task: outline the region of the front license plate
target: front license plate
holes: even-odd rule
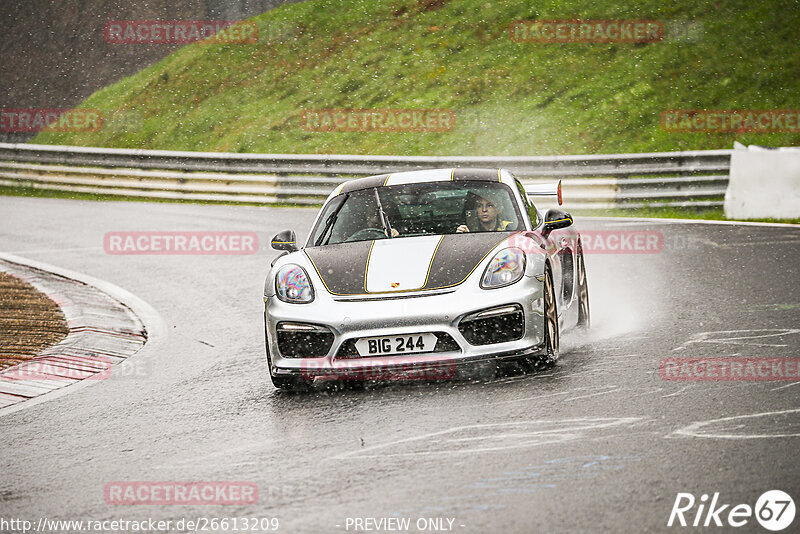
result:
[[[429,352],[433,351],[437,341],[437,337],[433,333],[422,334],[402,335],[381,337],[361,338],[355,343],[359,356],[378,356]]]

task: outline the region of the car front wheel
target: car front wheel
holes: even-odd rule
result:
[[[544,358],[547,363],[555,362],[559,356],[560,338],[556,296],[551,272],[548,267],[545,271],[544,288],[544,320],[545,342],[545,354]]]
[[[590,325],[590,316],[589,301],[588,286],[586,276],[586,271],[582,249],[578,248],[577,272],[578,286],[578,326],[589,329]]]
[[[301,376],[279,376],[271,375],[271,379],[274,386],[280,390],[288,392],[301,392],[308,391],[311,385],[310,381]]]

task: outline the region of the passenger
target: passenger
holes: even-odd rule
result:
[[[500,219],[503,209],[503,204],[500,200],[497,195],[491,192],[485,192],[480,194],[475,194],[474,210],[477,217],[477,222],[470,224],[469,217],[467,223],[457,227],[456,232],[461,233],[473,231],[506,231],[514,222]]]

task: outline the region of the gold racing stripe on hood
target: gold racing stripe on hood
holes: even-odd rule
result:
[[[410,287],[418,285],[419,277],[401,278],[401,271],[407,267],[406,259],[399,254],[400,248],[396,249],[397,253],[386,250],[380,250],[387,255],[377,263],[373,263],[374,249],[379,243],[381,247],[401,241],[412,242],[418,237],[398,238],[389,240],[365,241],[305,248],[304,251],[328,292],[337,296],[374,295],[449,288],[463,283],[498,245],[517,232],[478,232],[431,236],[419,236],[427,240],[436,239],[434,250],[427,248],[428,252],[410,252],[404,245],[402,249],[415,259],[420,255],[418,266],[425,266],[424,281],[421,287]],[[372,267],[384,269],[368,284]],[[396,264],[386,260],[390,257],[397,260]],[[398,283],[398,287],[392,288],[391,283]],[[404,281],[409,287],[401,287]]]

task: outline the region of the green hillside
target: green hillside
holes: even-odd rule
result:
[[[34,139],[34,143],[186,150],[288,153],[331,153],[453,155],[517,155],[662,151],[732,147],[733,141],[777,146],[800,144],[800,133],[740,134],[667,132],[660,126],[660,112],[670,109],[799,109],[800,101],[800,59],[796,39],[800,13],[795,1],[762,0],[758,2],[735,0],[664,2],[648,0],[629,5],[623,0],[502,1],[476,0],[312,0],[279,8],[252,19],[259,25],[259,43],[247,45],[188,45],[152,67],[92,95],[80,106],[102,110],[106,124],[97,132],[76,134],[43,132]],[[530,19],[646,19],[662,21],[666,30],[664,41],[649,43],[521,43],[510,40],[508,29],[511,20]],[[444,108],[455,112],[455,128],[446,132],[309,132],[300,127],[303,109]]]

